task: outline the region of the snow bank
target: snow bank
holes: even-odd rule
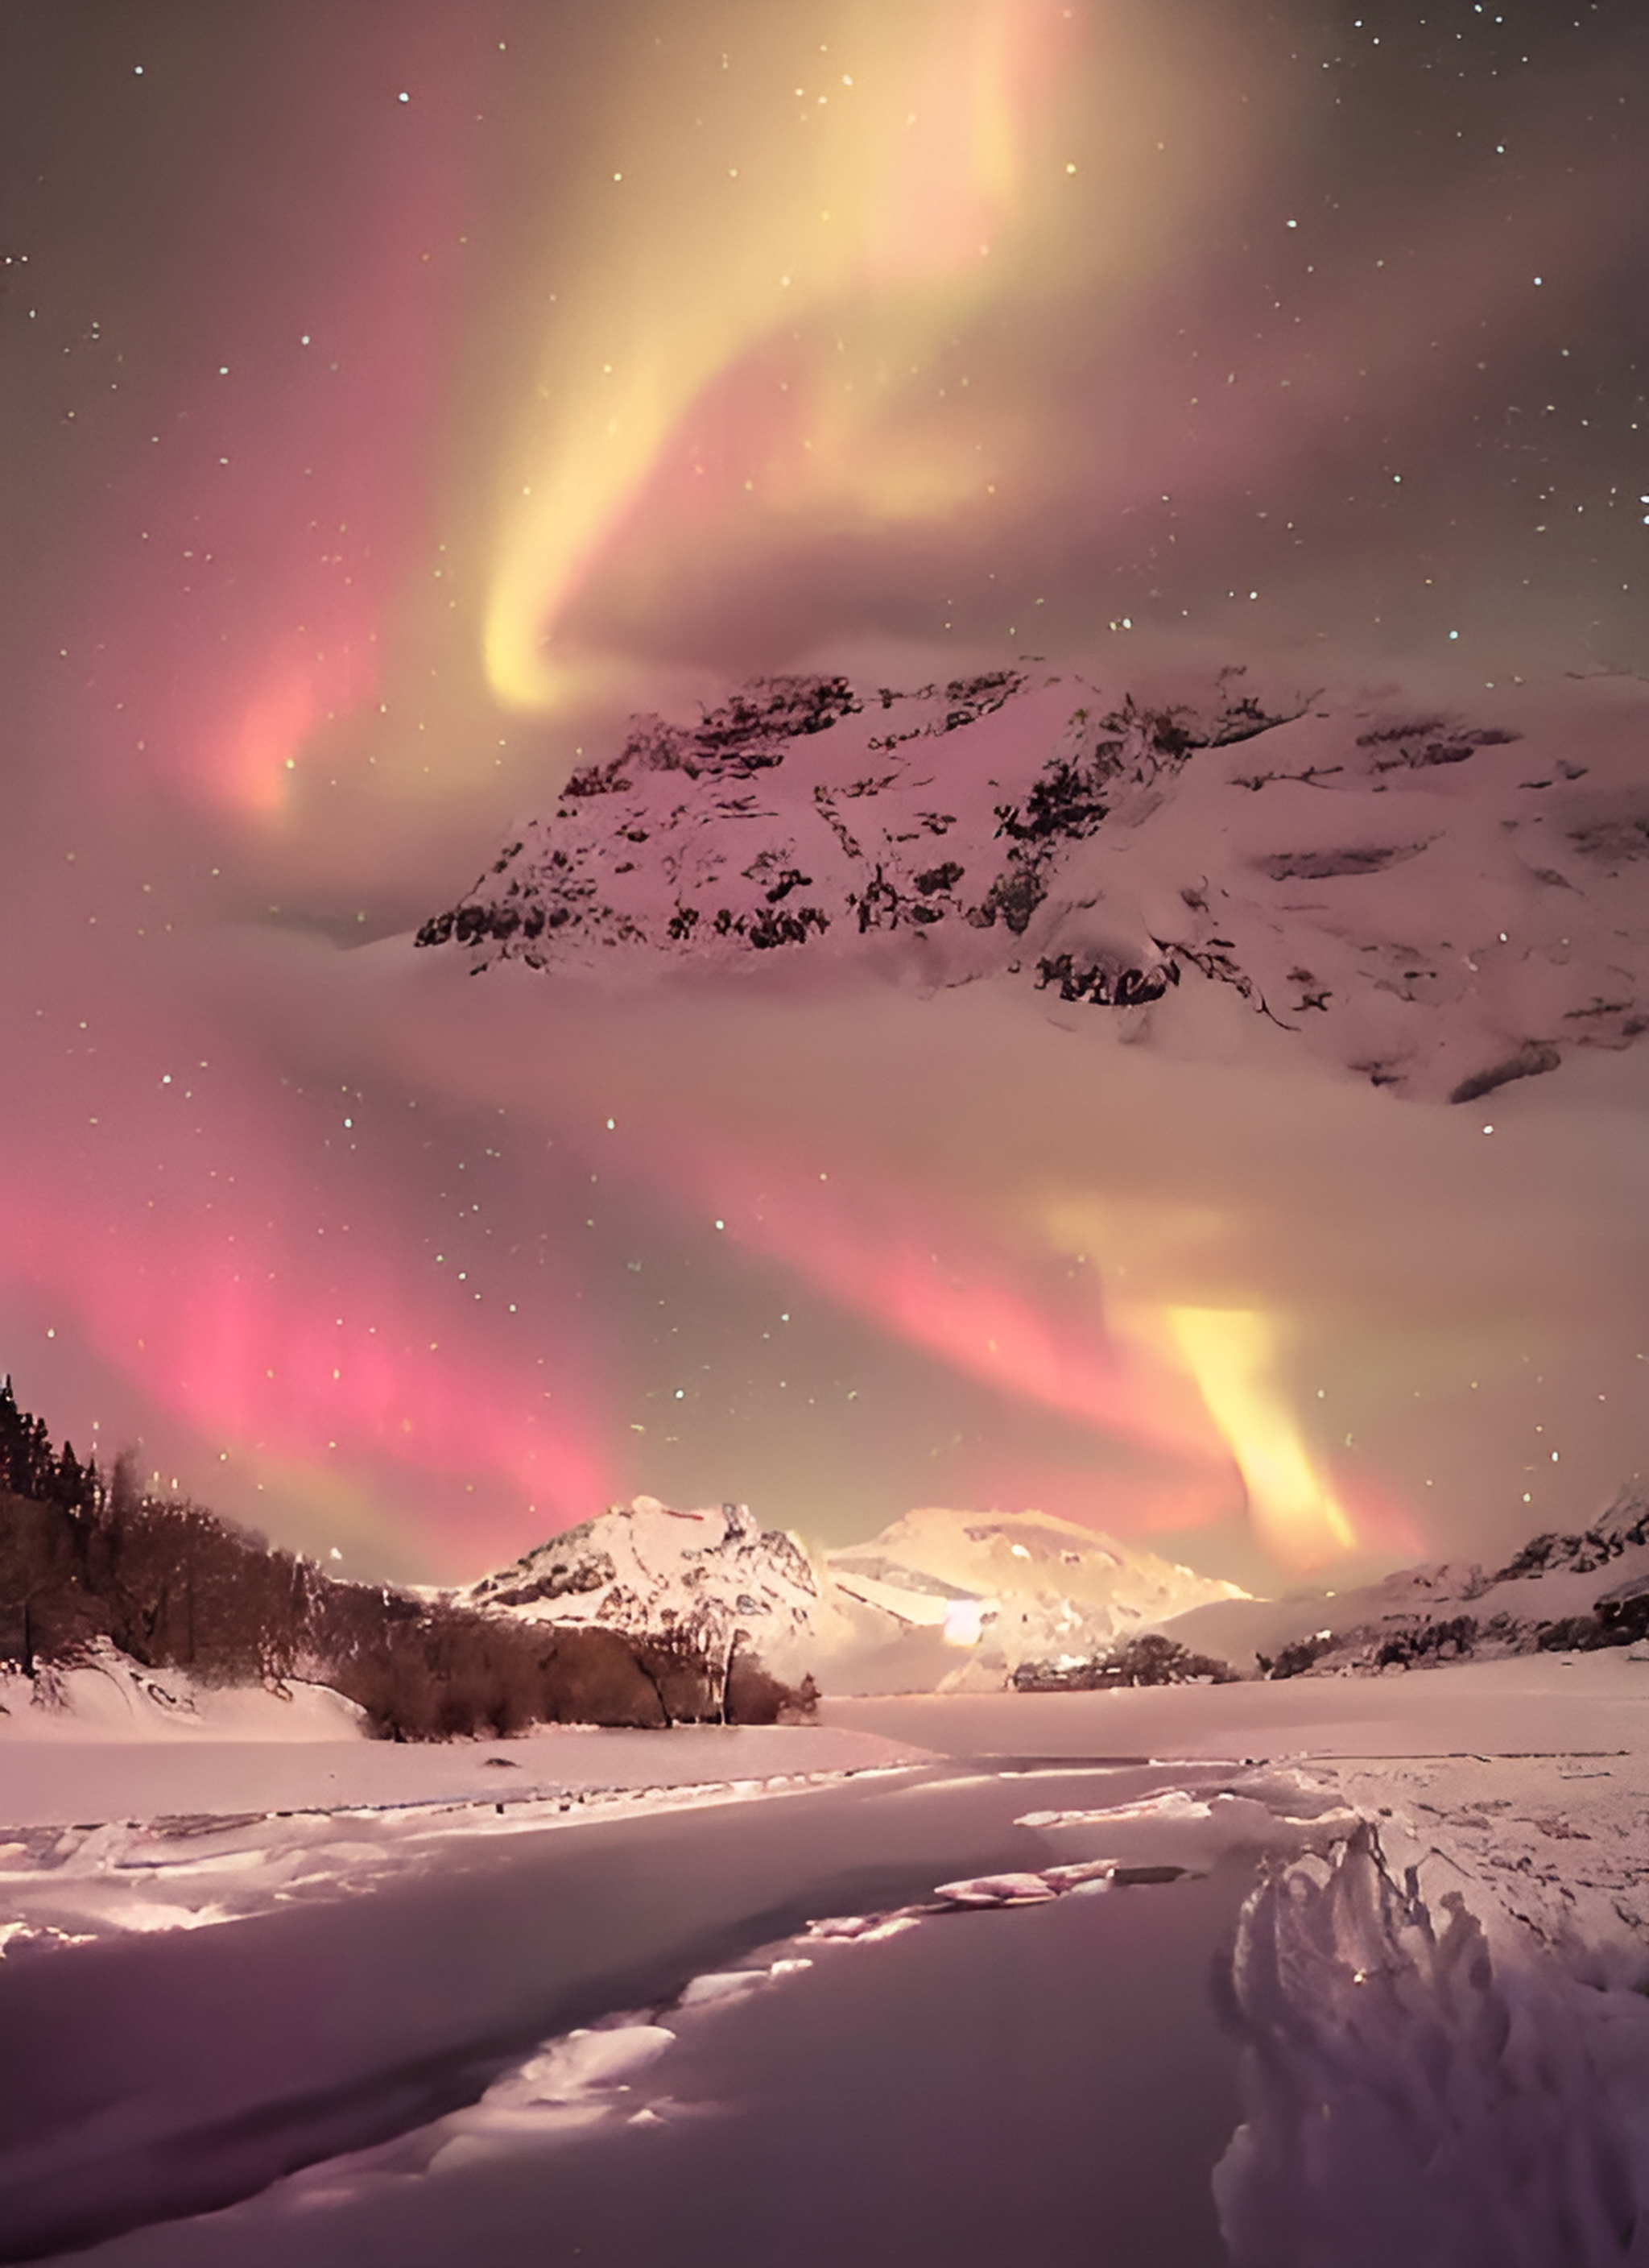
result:
[[[333,1742],[365,1734],[365,1712],[330,1688],[294,1679],[258,1686],[215,1686],[200,1682],[183,1670],[150,1671],[102,1638],[89,1646],[87,1660],[69,1668],[41,1663],[32,1679],[12,1667],[0,1668],[0,1748],[26,1742],[107,1743],[113,1742]]]
[[[1649,1667],[1622,1648],[1581,1654],[1552,1653],[1449,1665],[1427,1672],[1064,1693],[829,1696],[821,1704],[821,1722],[844,1729],[872,1730],[944,1754],[973,1757],[1248,1758],[1638,1749],[1644,1738]]]
[[[847,1728],[679,1727],[667,1732],[548,1727],[512,1742],[409,1744],[326,1738],[298,1742],[54,1739],[0,1743],[0,1826],[66,1827],[77,1822],[129,1822],[136,1832],[155,1819],[218,1815],[276,1819],[475,1809],[516,1821],[600,1800],[634,1801],[652,1791],[738,1786],[747,1790],[823,1774],[886,1767],[924,1756],[914,1745]]]
[[[1649,2154],[1643,2123],[1649,2015],[1641,1991],[1585,1987],[1532,1943],[1491,1950],[1490,1933],[1459,1887],[1424,1894],[1414,1869],[1394,1881],[1376,1827],[1367,1821],[1330,1853],[1283,1867],[1245,1907],[1233,1968],[1233,2000],[1244,2037],[1244,2119],[1213,2179],[1233,2268],[1388,2268],[1395,2259],[1427,2268],[1619,2268],[1649,2250]]]

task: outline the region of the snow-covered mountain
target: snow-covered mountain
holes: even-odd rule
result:
[[[618,755],[572,776],[550,816],[532,821],[464,900],[424,924],[420,945],[457,944],[479,970],[500,957],[641,981],[674,964],[868,960],[927,988],[1012,974],[1071,1012],[1120,1011],[1137,1040],[1182,985],[1224,984],[1318,1056],[1408,1096],[1471,1102],[1512,1079],[1555,1070],[1572,1047],[1625,1048],[1649,1028],[1649,946],[1638,871],[1649,856],[1649,803],[1641,762],[1649,689],[1621,680],[1574,688],[1562,726],[1390,704],[1327,709],[1304,698],[1263,707],[1231,672],[1201,710],[1119,703],[1080,681],[1003,671],[909,692],[857,689],[843,676],[760,680],[689,727],[640,718]]]
[[[828,1690],[1004,1689],[1022,1659],[1085,1655],[1201,1602],[1245,1598],[1240,1590],[1084,1528],[1036,1513],[976,1514],[930,1507],[912,1513],[865,1544],[813,1558],[795,1536],[762,1529],[743,1506],[680,1512],[646,1496],[558,1535],[458,1594],[459,1602],[564,1625],[615,1628],[629,1636],[684,1642],[712,1662],[725,1661],[736,1646],[755,1654],[773,1674],[796,1682],[810,1671]]]
[[[1585,1534],[1537,1537],[1501,1570],[1443,1564],[1403,1569],[1360,1589],[1264,1600],[1120,1540],[1038,1512],[974,1513],[932,1506],[914,1511],[866,1543],[813,1556],[795,1535],[762,1529],[743,1506],[681,1513],[648,1496],[560,1535],[456,1595],[460,1604],[683,1646],[713,1666],[742,1653],[794,1685],[810,1673],[826,1692],[999,1691],[1027,1681],[1059,1684],[1152,1633],[1247,1675],[1324,1674],[1635,1641],[1649,1629],[1649,1502],[1628,1491]]]
[[[680,1641],[710,1661],[725,1661],[738,1638],[771,1666],[791,1663],[809,1651],[821,1619],[817,1578],[805,1549],[791,1535],[762,1529],[743,1506],[676,1511],[652,1497],[640,1496],[631,1504],[561,1532],[503,1571],[488,1576],[456,1595],[464,1605],[498,1609],[559,1625],[610,1628],[633,1636]]]
[[[949,1656],[934,1681],[941,1690],[1001,1690],[1023,1660],[1088,1657],[1196,1604],[1248,1596],[1235,1585],[1207,1578],[1124,1542],[1039,1512],[968,1513],[934,1507],[913,1511],[866,1544],[828,1553],[822,1565],[836,1595],[898,1627],[937,1634]]]
[[[1386,1668],[1635,1641],[1649,1631],[1649,1499],[1626,1490],[1592,1528],[1577,1535],[1538,1536],[1498,1571],[1452,1564],[1410,1567],[1353,1592],[1322,1592],[1283,1601],[1233,1601],[1196,1607],[1161,1625],[1164,1634],[1192,1649],[1223,1658],[1241,1672],[1252,1675],[1258,1660],[1273,1663],[1273,1675],[1366,1673]]]

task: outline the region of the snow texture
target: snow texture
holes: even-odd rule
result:
[[[197,1680],[182,1669],[151,1670],[99,1637],[71,1663],[37,1662],[32,1678],[12,1665],[0,1666],[0,1742],[18,1738],[96,1742],[180,1739],[185,1742],[334,1742],[364,1733],[365,1712],[328,1687],[294,1679],[262,1686],[214,1685]]]
[[[1326,1857],[1285,1867],[1245,1908],[1233,1967],[1233,2001],[1246,2043],[1245,2119],[1213,2178],[1233,2268],[1387,2268],[1395,2258],[1428,2268],[1609,2268],[1649,2258],[1649,2156],[1642,2125],[1649,2017],[1640,1992],[1581,1987],[1530,1947],[1497,1962],[1483,1926],[1458,1887],[1426,1900],[1414,1869],[1394,1881],[1374,1822],[1364,1822]]]
[[[1010,973],[1068,1012],[1107,1011],[1137,1041],[1182,987],[1225,986],[1321,1059],[1409,1096],[1477,1103],[1510,1081],[1555,1071],[1572,1048],[1625,1049],[1649,1029],[1649,948],[1641,884],[1649,828],[1641,761],[1645,688],[1623,680],[1577,688],[1565,720],[1422,711],[1410,705],[1264,707],[1228,672],[1211,702],[1152,710],[1067,680],[1005,673],[910,691],[860,691],[841,677],[761,680],[692,726],[638,718],[620,756],[573,776],[551,816],[529,822],[463,901],[423,925],[421,945],[458,944],[479,971],[500,958],[638,983],[677,967],[715,969],[795,960],[866,967],[929,989]]]

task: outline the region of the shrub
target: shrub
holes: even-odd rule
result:
[[[1105,1655],[1073,1664],[1026,1663],[1013,1673],[1012,1684],[1019,1690],[1087,1690],[1199,1682],[1220,1683],[1238,1681],[1238,1674],[1226,1661],[1190,1651],[1182,1644],[1155,1632],[1133,1638]]]

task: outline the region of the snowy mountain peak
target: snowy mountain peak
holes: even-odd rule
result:
[[[807,1554],[793,1537],[762,1528],[742,1505],[680,1511],[651,1496],[638,1496],[632,1503],[555,1535],[504,1570],[482,1579],[458,1595],[466,1605],[501,1609],[559,1624],[599,1625],[637,1636],[678,1637],[723,1655],[739,1633],[764,1655],[775,1641],[787,1642],[811,1629],[818,1587]]]

